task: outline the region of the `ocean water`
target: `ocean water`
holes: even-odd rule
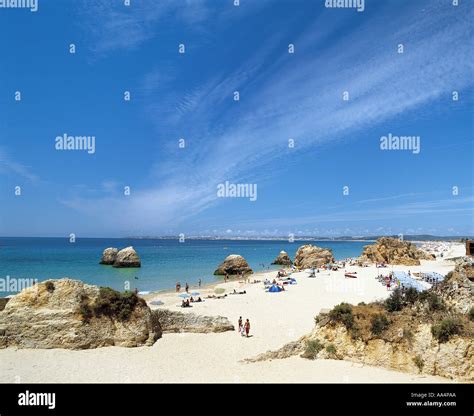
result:
[[[195,285],[200,277],[203,283],[215,282],[220,278],[213,275],[214,269],[230,254],[240,254],[246,259],[254,271],[259,271],[278,268],[270,264],[281,250],[286,250],[293,259],[298,246],[308,243],[332,249],[336,259],[359,256],[367,242],[319,241],[306,242],[270,241],[253,240],[249,241],[223,240],[187,240],[182,244],[178,240],[150,239],[124,239],[78,238],[75,243],[70,243],[67,238],[0,238],[0,279],[35,279],[39,281],[67,277],[81,280],[86,283],[110,287],[121,291],[128,287],[132,290],[136,288],[140,291],[153,291],[173,288],[178,280],[183,286],[187,281],[191,285]],[[142,262],[142,268],[119,269],[99,264],[103,250],[108,247],[124,248],[131,245],[137,250]],[[11,292],[1,292],[0,297],[11,294]]]

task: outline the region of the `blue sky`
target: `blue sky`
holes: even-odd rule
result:
[[[0,236],[68,236],[187,235],[315,235],[322,236],[396,234],[474,235],[473,203],[474,5],[464,0],[456,7],[448,0],[366,0],[363,13],[352,9],[326,9],[324,0],[242,0],[237,8],[231,0],[134,0],[126,7],[121,0],[39,1],[39,11],[0,9]],[[62,134],[96,136],[96,152],[55,150],[55,138]],[[420,152],[380,150],[380,138],[389,134],[420,137]],[[225,182],[258,185],[258,199],[217,197],[217,185]],[[131,101],[123,101],[124,91],[131,91]],[[76,54],[69,54],[69,44],[76,44]],[[452,91],[459,91],[459,101],[452,100]],[[178,44],[185,44],[185,54],[179,54]],[[295,45],[295,53],[288,54],[288,44]],[[178,147],[178,139],[185,138],[185,148]],[[342,100],[343,91],[349,91],[349,101]],[[234,91],[240,91],[240,101],[234,101]],[[21,92],[21,102],[14,99],[16,90]],[[295,148],[288,147],[288,139],[294,139]],[[130,195],[124,195],[124,186],[130,186]],[[343,186],[349,186],[349,195],[343,195]],[[398,44],[404,45],[404,53],[398,53]],[[15,195],[16,186],[21,186],[21,195]]]

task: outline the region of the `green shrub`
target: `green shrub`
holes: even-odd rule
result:
[[[350,334],[352,339],[354,340],[361,337],[361,331],[359,327],[355,324],[354,323],[350,330]]]
[[[419,294],[417,290],[415,288],[409,287],[411,288],[406,289],[404,293],[405,301],[410,304],[414,304],[419,298]]]
[[[396,288],[391,294],[391,295],[385,302],[385,309],[389,312],[393,312],[400,311],[403,307],[403,299],[402,292],[400,288]]]
[[[93,311],[89,304],[87,296],[83,295],[81,295],[80,301],[79,312],[81,315],[84,323],[88,323],[93,316]]]
[[[354,317],[352,311],[352,306],[346,303],[342,303],[335,306],[329,313],[329,317],[332,321],[337,322],[344,324],[347,329],[351,329],[354,325]]]
[[[444,304],[442,300],[436,293],[428,291],[427,291],[420,294],[420,300],[427,302],[430,311],[441,311],[445,309],[445,308]]]
[[[326,351],[329,355],[331,357],[335,357],[336,355],[336,347],[332,344],[330,344],[326,346]]]
[[[460,333],[462,329],[462,324],[460,320],[456,318],[446,318],[434,325],[432,325],[431,331],[433,336],[440,342],[447,342],[452,336]]]
[[[371,322],[371,332],[375,335],[379,335],[388,328],[389,324],[389,322],[387,318],[384,314],[377,314],[372,317]]]
[[[98,298],[94,305],[94,314],[97,316],[102,316],[117,317],[119,320],[124,321],[128,320],[140,300],[135,293],[127,291],[121,293],[110,288],[101,287]]]
[[[50,293],[54,292],[55,288],[55,286],[53,282],[49,281],[47,281],[46,283],[45,281],[45,286],[47,291]]]
[[[305,349],[303,356],[305,358],[311,359],[315,359],[320,351],[324,348],[324,345],[317,340],[310,340],[306,342]]]
[[[424,366],[424,362],[420,355],[418,355],[413,358],[413,361],[415,365],[416,365],[420,373],[422,372]]]
[[[472,321],[474,321],[474,307],[472,307],[469,312],[468,315],[469,315],[469,319]]]

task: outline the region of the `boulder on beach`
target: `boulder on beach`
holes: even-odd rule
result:
[[[246,274],[253,273],[253,271],[250,267],[245,259],[241,255],[231,254],[223,261],[215,271],[213,275],[225,275],[226,273],[230,275]]]
[[[115,260],[112,267],[122,268],[131,267],[129,268],[136,267],[141,267],[141,261],[137,253],[133,247],[129,246],[119,251],[116,256]]]
[[[277,265],[291,265],[292,263],[292,261],[288,254],[284,251],[281,251],[274,261],[273,260],[272,264]]]
[[[109,265],[113,265],[117,257],[118,249],[116,248],[109,247],[104,250],[103,253],[102,257],[100,261],[100,264]]]
[[[294,265],[299,268],[303,269],[310,268],[317,268],[325,264],[335,262],[333,254],[331,249],[326,249],[311,245],[304,245],[299,247],[296,253],[295,258]]]
[[[160,323],[163,333],[182,333],[186,332],[191,333],[217,333],[236,330],[234,327],[226,317],[218,316],[203,316],[192,313],[185,313],[159,308],[151,312],[155,315]]]
[[[85,349],[109,346],[134,347],[153,344],[162,334],[159,322],[144,300],[131,292],[120,293],[109,288],[101,288],[75,280],[65,279],[44,281],[28,288],[11,298],[0,313],[0,348],[12,347],[21,348],[46,348]]]
[[[375,244],[365,246],[362,254],[359,259],[359,262],[376,263],[383,263],[395,265],[404,265],[411,266],[420,265],[420,260],[434,260],[434,256],[423,251],[417,248],[416,245],[408,241],[403,241],[396,238],[388,237],[382,237],[377,240]]]

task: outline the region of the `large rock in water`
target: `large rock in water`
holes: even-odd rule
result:
[[[83,282],[69,279],[45,281],[28,288],[11,298],[0,315],[0,348],[12,347],[25,348],[53,348],[82,349],[112,346],[133,347],[153,344],[161,335],[161,327],[144,300],[129,292],[122,294],[111,289],[84,284]]]
[[[224,262],[220,264],[218,268],[215,270],[214,275],[225,275],[226,273],[230,275],[245,274],[253,273],[253,271],[250,267],[245,259],[241,255],[232,254],[227,257]]]
[[[141,261],[138,255],[133,247],[129,246],[119,251],[116,256],[115,260],[112,267],[122,268],[131,267],[129,268],[136,267],[141,267]]]
[[[115,261],[118,253],[118,249],[110,247],[111,248],[106,248],[103,252],[102,258],[101,259],[100,264],[108,265],[112,265]]]
[[[406,241],[402,241],[398,239],[389,237],[382,237],[377,240],[375,244],[371,245],[365,246],[362,254],[359,259],[360,262],[379,263],[383,263],[397,265],[405,265],[409,266],[420,265],[420,260],[434,260],[433,256],[417,248],[413,243]]]
[[[292,261],[288,254],[284,251],[281,251],[277,257],[273,262],[272,264],[279,265],[291,265],[292,263]]]
[[[326,249],[311,245],[304,245],[299,247],[296,253],[295,258],[294,265],[299,268],[305,269],[306,268],[316,268],[328,263],[332,263],[335,261],[333,255],[332,250]]]
[[[191,313],[185,313],[159,308],[151,312],[155,315],[160,323],[163,332],[166,333],[188,332],[193,333],[217,333],[236,330],[234,327],[226,317],[218,316],[202,316]]]

